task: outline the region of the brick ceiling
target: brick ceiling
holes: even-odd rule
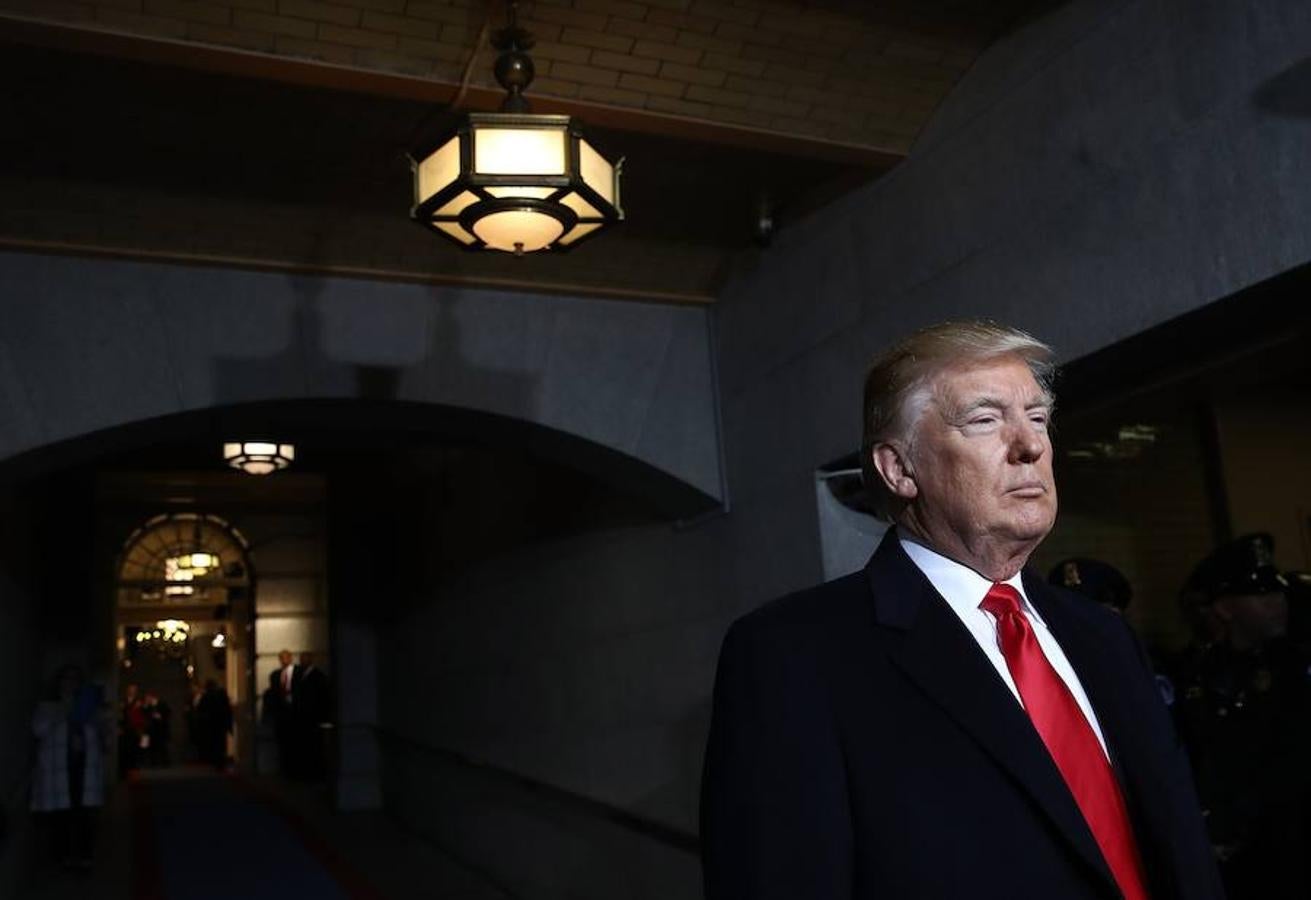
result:
[[[410,183],[404,150],[456,121],[448,103],[458,95],[463,109],[493,108],[500,98],[489,74],[495,51],[477,49],[503,20],[504,4],[449,0],[0,0],[1,69],[9,86],[4,113],[20,137],[1,148],[8,201],[0,213],[0,244],[125,255],[701,302],[712,299],[729,256],[750,245],[762,203],[785,222],[895,165],[968,64],[1029,5],[1016,0],[986,2],[752,2],[748,0],[540,0],[520,4],[521,20],[536,36],[534,109],[579,114],[602,149],[625,157],[626,225],[567,254],[521,260],[459,251],[407,222]]]

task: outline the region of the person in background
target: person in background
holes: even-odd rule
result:
[[[189,686],[189,697],[185,712],[188,741],[195,759],[200,760],[203,756],[199,725],[199,705],[204,693],[204,685],[194,679]]]
[[[227,738],[233,729],[233,712],[228,694],[213,678],[205,681],[205,690],[197,704],[196,717],[199,755],[202,762],[220,771],[226,768],[228,762]]]
[[[139,767],[142,754],[143,741],[148,742],[147,721],[138,684],[130,683],[126,686],[119,719],[118,764],[120,779]]]
[[[300,674],[294,707],[299,748],[299,775],[307,781],[318,782],[326,778],[326,738],[324,726],[331,722],[331,687],[326,673],[316,665],[312,653],[307,651],[300,654]]]
[[[1184,592],[1200,607],[1197,621],[1207,624],[1176,678],[1179,699],[1174,708],[1179,730],[1190,755],[1211,838],[1230,900],[1288,900],[1311,897],[1311,833],[1306,816],[1311,804],[1311,692],[1305,653],[1288,637],[1289,581],[1273,564],[1273,540],[1267,533],[1249,534],[1220,546],[1196,567]]]
[[[104,762],[106,739],[103,698],[97,686],[87,684],[83,671],[75,666],[66,666],[59,671],[52,694],[37,706],[33,716],[32,727],[36,743],[30,809],[48,822],[55,858],[65,867],[89,871],[94,847],[94,810],[104,802]]]
[[[280,771],[287,777],[299,777],[298,731],[295,710],[296,695],[301,675],[300,667],[294,665],[292,652],[285,648],[278,655],[279,666],[270,673],[268,690],[265,695],[265,716],[272,720],[278,745]]]
[[[171,739],[171,711],[167,703],[160,698],[154,691],[146,691],[142,707],[145,718],[148,741],[145,754],[145,761],[152,767],[162,767],[170,764],[169,743]]]
[[[1133,590],[1129,581],[1118,569],[1106,562],[1086,557],[1071,557],[1056,564],[1048,573],[1047,579],[1049,584],[1075,591],[1100,604],[1109,611],[1124,616],[1133,599]],[[1162,659],[1162,654],[1150,647],[1148,651],[1158,691],[1167,707],[1173,705],[1176,699],[1174,684],[1168,673],[1171,669],[1170,664]]]
[[[1288,630],[1288,638],[1299,650],[1304,657],[1311,660],[1311,573],[1301,572],[1284,572],[1285,577],[1288,582],[1287,596],[1289,609]]]
[[[1095,559],[1080,557],[1072,557],[1056,564],[1048,573],[1048,583],[1078,592],[1101,604],[1110,611],[1123,615],[1133,599],[1133,592],[1129,582],[1121,572],[1109,564]]]

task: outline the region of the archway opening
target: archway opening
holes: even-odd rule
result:
[[[191,761],[221,766],[247,763],[252,740],[249,715],[232,715],[252,704],[253,577],[249,540],[227,520],[209,513],[181,512],[155,515],[136,528],[124,542],[115,567],[114,637],[119,689],[123,702],[117,751],[119,772]]]

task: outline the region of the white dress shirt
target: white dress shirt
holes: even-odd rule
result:
[[[921,570],[969,632],[1017,701],[1023,706],[1023,702],[1002,653],[994,616],[979,607],[993,583],[970,568],[899,534],[899,542],[914,564]],[[1005,582],[1020,593],[1023,611],[1030,621],[1035,636],[1044,654],[1057,674],[1067,686],[1093,730],[1105,753],[1106,747],[1104,736],[1090,702],[1076,674],[1056,640],[1029,601],[1025,593],[1021,578],[1019,574]]]

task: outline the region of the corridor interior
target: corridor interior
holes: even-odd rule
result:
[[[306,451],[294,470],[263,481],[217,467],[210,443],[186,437],[129,453],[108,453],[33,481],[30,535],[38,570],[61,571],[62,581],[90,587],[42,605],[43,673],[76,662],[104,713],[103,766],[110,787],[98,810],[91,868],[57,848],[70,846],[43,813],[13,818],[0,840],[25,867],[17,900],[206,900],[222,898],[446,898],[470,900],[513,896],[498,858],[469,852],[458,835],[430,828],[476,796],[481,819],[505,793],[517,790],[508,814],[531,821],[559,823],[558,800],[525,793],[516,780],[384,729],[388,722],[416,728],[406,695],[378,680],[398,668],[407,684],[420,656],[369,651],[401,612],[431,602],[433,571],[403,563],[424,558],[446,579],[499,554],[596,528],[645,525],[655,514],[594,477],[505,449],[428,441],[393,448],[383,436],[301,425],[295,439]],[[322,721],[322,770],[288,772],[268,697],[284,649],[325,671],[331,707]],[[225,695],[231,723],[214,765],[204,766],[204,697]],[[133,726],[125,705],[136,688],[148,705],[157,697],[165,725]],[[431,796],[433,772],[455,773],[437,801]],[[436,698],[423,698],[424,719],[446,713]],[[395,809],[414,796],[422,799],[412,818]],[[302,416],[334,414],[307,407]],[[42,699],[53,676],[41,677]],[[559,864],[544,853],[543,868]],[[379,713],[380,698],[395,706]]]
[[[70,872],[51,866],[19,900],[217,900],[239,896],[251,900],[309,898],[316,900],[385,900],[420,897],[444,900],[494,900],[510,896],[484,874],[471,871],[377,812],[341,812],[332,810],[325,789],[286,783],[277,778],[218,773],[196,765],[143,771],[115,788],[97,820],[94,858],[90,872]]]

